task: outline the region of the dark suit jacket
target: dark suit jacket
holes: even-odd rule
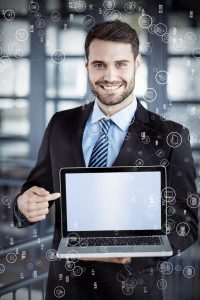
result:
[[[168,160],[167,174],[168,186],[172,187],[176,193],[176,201],[173,205],[176,213],[170,217],[175,223],[175,227],[170,233],[169,238],[175,255],[179,251],[183,251],[196,241],[197,237],[197,211],[187,205],[187,197],[196,192],[195,183],[195,171],[190,146],[188,139],[189,134],[188,130],[179,124],[174,122],[161,119],[161,117],[147,110],[138,102],[137,108],[134,121],[129,128],[127,137],[124,141],[120,151],[113,165],[118,166],[135,165],[138,159],[142,159],[145,165],[159,165],[163,159]],[[36,165],[29,175],[25,183],[22,188],[22,192],[35,185],[44,188],[52,193],[59,192],[59,170],[63,167],[85,167],[82,149],[82,138],[85,124],[93,106],[93,102],[88,105],[56,113],[52,118],[46,130],[38,156]],[[79,262],[78,265],[82,267],[84,271],[80,277],[74,276],[66,269],[63,261],[51,262],[47,292],[47,299],[57,299],[54,295],[54,288],[58,285],[64,286],[66,290],[67,299],[101,299],[106,295],[113,299],[123,299],[124,295],[122,291],[122,282],[117,281],[117,274],[120,270],[124,270],[124,266],[111,263],[97,263]],[[132,266],[132,275],[142,279],[133,291],[134,299],[141,297],[149,299],[149,295],[155,299],[161,299],[161,293],[156,284],[160,277],[160,273],[156,271],[156,265],[160,258],[134,258]],[[56,200],[55,205],[55,229],[52,248],[57,249],[61,236],[60,202]],[[166,141],[166,137],[171,132],[178,132],[182,138],[182,142],[180,146],[176,148],[170,147]],[[185,237],[180,237],[176,231],[176,225],[181,222],[186,222],[190,227],[190,231]],[[70,281],[69,283],[57,281],[60,273],[64,274],[64,278],[69,275]],[[143,141],[144,134],[150,138],[147,144]],[[162,158],[156,151],[162,149]],[[94,288],[94,282],[97,282],[97,288]]]

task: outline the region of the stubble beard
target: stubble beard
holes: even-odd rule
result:
[[[98,99],[102,104],[110,106],[119,104],[125,100],[126,98],[130,96],[134,89],[135,85],[135,77],[134,75],[130,82],[128,86],[126,82],[124,82],[124,85],[126,85],[126,87],[124,91],[117,97],[115,98],[107,96],[102,95],[102,93],[98,91],[95,87],[95,86],[91,81],[89,78],[89,84],[92,92]]]

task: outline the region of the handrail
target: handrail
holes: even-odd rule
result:
[[[38,244],[37,242],[38,238],[33,238],[35,239],[31,239],[25,242],[20,243],[16,243],[14,246],[4,249],[0,252],[0,258],[3,257],[9,253],[15,251],[17,247],[18,250],[24,249],[22,250],[32,247],[36,246]],[[47,242],[52,241],[53,237],[53,235],[54,234],[50,233],[43,237],[40,237],[40,243],[44,243]]]
[[[17,290],[23,287],[28,286],[34,283],[47,279],[48,275],[48,272],[44,272],[35,277],[36,278],[30,277],[31,278],[22,279],[13,283],[11,283],[1,287],[0,290],[0,296],[2,296],[9,293]]]

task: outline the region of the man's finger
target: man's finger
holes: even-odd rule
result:
[[[46,215],[42,215],[37,217],[31,218],[28,219],[28,220],[33,223],[36,222],[41,221],[46,219]]]
[[[37,203],[51,201],[58,199],[60,197],[60,193],[53,193],[51,194],[46,195],[48,196],[43,196],[42,198],[42,196],[37,198],[36,201]]]
[[[31,212],[27,214],[27,215],[29,219],[31,218],[35,218],[40,216],[45,215],[50,211],[48,210],[50,209],[46,208],[42,210],[37,211],[39,210],[33,211]]]
[[[97,261],[106,262],[117,263],[124,264],[131,263],[131,258],[126,258],[126,257],[124,258],[82,258],[79,260],[88,261]]]
[[[29,189],[29,190],[34,193],[40,196],[45,196],[49,194],[49,191],[48,191],[43,188],[35,186],[34,186]]]

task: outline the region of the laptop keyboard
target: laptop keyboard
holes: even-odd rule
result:
[[[105,238],[85,238],[80,240],[80,242],[75,244],[69,240],[68,246],[74,246],[72,247],[81,246],[112,246],[137,245],[160,245],[161,243],[161,241],[159,237],[133,237],[115,238],[117,237],[111,238],[107,238],[103,237]]]

